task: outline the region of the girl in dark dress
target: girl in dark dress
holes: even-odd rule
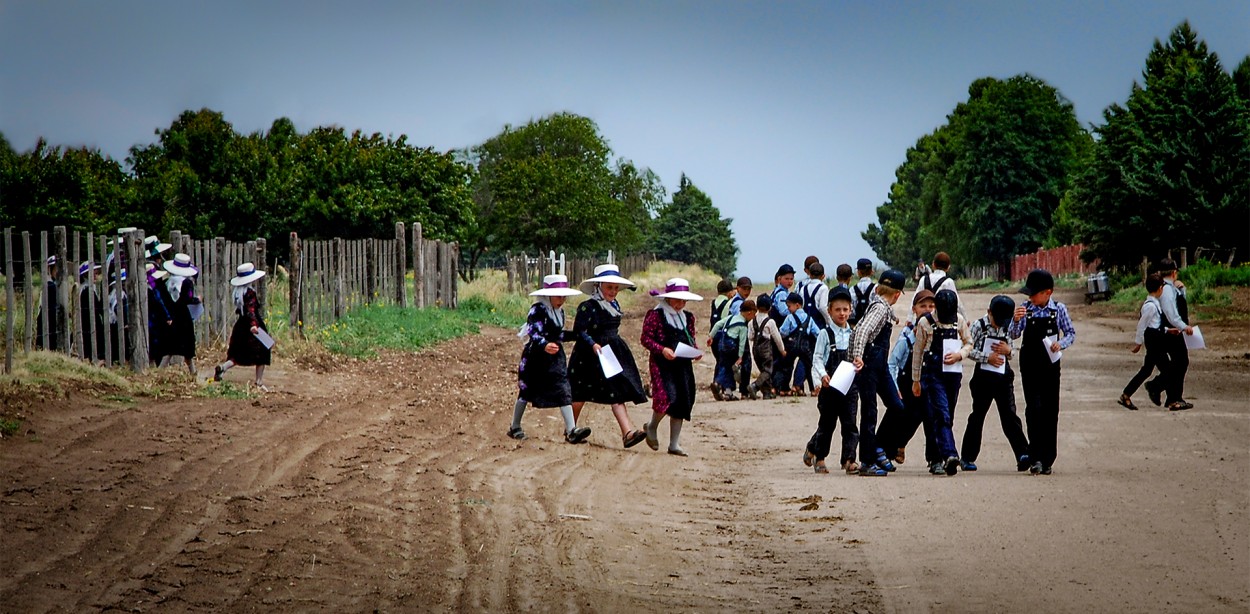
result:
[[[103,315],[105,303],[99,297],[92,279],[89,279],[89,273],[98,273],[103,267],[83,262],[79,268],[79,314],[77,321],[83,341],[83,358],[93,364],[103,365],[106,359],[104,352],[104,339],[105,331]]]
[[[650,370],[653,415],[646,428],[646,442],[651,449],[658,450],[657,427],[666,414],[670,419],[670,436],[668,452],[673,455],[688,456],[680,446],[679,439],[683,423],[690,419],[696,392],[692,362],[701,359],[702,355],[692,358],[677,357],[675,351],[679,343],[695,348],[697,335],[694,326],[694,315],[684,309],[688,300],[700,301],[702,297],[689,291],[689,281],[679,278],[671,278],[666,285],[665,292],[658,294],[659,304],[645,315],[641,339],[642,346],[650,352]]]
[[[574,420],[579,420],[582,407],[587,401],[609,405],[621,431],[624,448],[632,447],[645,439],[645,431],[635,429],[630,419],[625,403],[641,404],[647,401],[638,369],[629,346],[619,335],[622,313],[616,297],[622,287],[633,287],[634,283],[620,276],[616,265],[606,264],[595,267],[595,276],[582,282],[594,286],[590,298],[579,305],[573,331],[578,336],[569,363],[569,378],[571,382]],[[610,348],[622,368],[622,372],[606,379],[598,355],[604,347]]]
[[[196,339],[193,321],[192,310],[199,311],[201,302],[195,293],[195,284],[192,278],[198,274],[198,269],[191,264],[190,256],[179,252],[172,260],[164,262],[163,268],[171,276],[164,282],[165,292],[160,298],[171,319],[166,321],[167,326],[162,332],[160,343],[160,351],[163,356],[160,363],[161,367],[168,366],[173,356],[182,356],[189,373],[193,376],[197,373],[193,362],[196,355]]]
[[[166,307],[170,303],[168,290],[162,281],[168,277],[168,273],[150,261],[145,265],[149,290],[148,295],[149,360],[158,365],[166,364],[165,358],[167,354],[164,350],[163,340],[169,336],[173,321],[173,313]]]
[[[518,369],[518,383],[519,391],[508,436],[521,441],[527,437],[521,427],[521,421],[527,404],[531,403],[538,408],[559,407],[565,423],[565,439],[570,443],[579,443],[592,433],[588,427],[577,427],[573,417],[571,388],[567,374],[566,359],[562,343],[575,339],[572,331],[565,331],[563,305],[566,297],[581,294],[579,290],[570,288],[565,275],[549,275],[543,278],[543,288],[529,294],[538,298],[528,313],[527,322],[518,335],[527,339]]]
[[[245,263],[237,267],[236,276],[230,280],[233,290],[233,296],[238,318],[232,330],[227,351],[227,360],[216,367],[214,372],[213,381],[220,381],[226,371],[234,366],[256,366],[255,384],[259,390],[266,392],[270,390],[262,383],[265,369],[271,362],[271,347],[266,345],[258,335],[264,330],[264,335],[268,340],[268,335],[257,293],[253,284],[265,276],[265,271],[255,269],[253,263]]]

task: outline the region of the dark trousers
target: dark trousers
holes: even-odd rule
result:
[[[885,351],[869,347],[862,358],[864,365],[855,378],[855,385],[859,390],[860,413],[860,435],[859,444],[861,464],[876,464],[878,443],[876,434],[878,421],[877,398],[880,397],[888,412],[902,410],[902,402],[897,393],[892,391],[893,383],[889,375]]]
[[[931,426],[936,455],[940,458],[958,457],[958,453],[952,430],[955,409],[962,382],[962,372],[942,372],[940,360],[931,360],[926,364],[922,378],[922,395],[927,401],[927,417]]]
[[[1004,434],[1011,446],[1015,461],[1028,452],[1028,441],[1023,431],[1022,424],[1016,410],[1014,387],[1014,373],[1009,366],[1004,374],[1000,374],[984,370],[977,366],[969,384],[972,401],[972,408],[964,435],[961,449],[962,459],[967,462],[976,462],[981,448],[984,422],[991,404],[996,404],[1000,423]]]
[[[736,388],[736,384],[734,376],[734,371],[737,367],[734,363],[738,360],[737,348],[730,351],[722,351],[718,349],[714,350],[716,362],[714,372],[714,383],[723,389],[731,392]]]
[[[1189,365],[1188,349],[1185,345],[1183,333],[1180,334],[1164,334],[1161,344],[1168,363],[1168,372],[1161,371],[1159,375],[1147,383],[1148,389],[1165,390],[1166,394],[1165,404],[1183,401],[1184,381]]]
[[[745,396],[750,392],[749,388],[751,380],[752,366],[752,358],[750,348],[742,355],[742,362],[739,368],[738,375],[738,385],[739,393]]]
[[[1152,374],[1153,370],[1157,368],[1160,374],[1156,380],[1160,382],[1161,386],[1157,388],[1155,384],[1149,384],[1147,389],[1167,390],[1172,376],[1171,362],[1168,355],[1166,346],[1168,334],[1153,330],[1147,330],[1145,335],[1144,344],[1145,357],[1142,366],[1125,387],[1123,394],[1131,397],[1147,379]]]
[[[817,460],[823,460],[829,455],[834,431],[840,422],[842,429],[842,442],[840,464],[855,460],[859,432],[855,423],[858,392],[853,384],[847,394],[843,394],[831,386],[821,389],[818,398],[819,421],[816,430],[807,444],[807,450],[816,456]]]
[[[1052,466],[1057,456],[1057,427],[1059,410],[1060,362],[1052,363],[1043,355],[1035,360],[1027,362],[1022,358],[1020,367],[1022,388],[1025,401],[1025,418],[1028,434],[1030,459],[1035,462],[1039,461],[1045,466]]]
[[[940,459],[936,457],[936,447],[933,443],[931,423],[927,420],[927,410],[924,397],[913,396],[908,382],[904,389],[897,391],[902,400],[899,409],[887,409],[878,428],[878,447],[882,448],[888,459],[896,458],[898,450],[907,446],[919,428],[923,425],[925,441],[925,458],[927,462],[933,462]],[[890,388],[895,388],[893,381]]]
[[[794,361],[793,387],[801,391],[809,389],[813,389],[810,376],[811,372],[811,365],[813,358],[813,352],[808,352],[804,353],[798,353]]]

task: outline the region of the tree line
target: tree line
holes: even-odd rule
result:
[[[1085,260],[1099,259],[1107,266],[1132,266],[1179,248],[1233,250],[1242,261],[1250,257],[1250,62],[1249,55],[1229,74],[1186,21],[1175,28],[1166,41],[1154,41],[1139,83],[1134,83],[1125,105],[1113,104],[1103,112],[1104,124],[1083,129],[1070,102],[1054,87],[1031,75],[979,79],[970,84],[968,100],[957,105],[938,129],[919,138],[899,166],[885,203],[877,208],[878,221],[861,234],[882,260],[895,267],[908,267],[942,249],[966,264],[998,264],[1000,276],[1008,276],[1013,256],[1069,243],[1083,243]]]
[[[0,226],[41,231],[60,224],[83,232],[108,233],[119,227],[134,226],[165,236],[173,229],[197,237],[222,237],[234,241],[265,237],[280,260],[286,256],[287,234],[293,230],[308,239],[390,237],[396,222],[420,222],[427,238],[460,242],[469,271],[483,261],[501,261],[505,252],[567,251],[574,253],[653,251],[659,258],[688,259],[730,275],[736,266],[737,248],[728,221],[685,176],[670,200],[658,175],[613,153],[592,119],[563,112],[504,129],[483,144],[445,152],[409,144],[407,136],[392,137],[324,125],[300,134],[290,119],[277,118],[267,130],[240,135],[219,111],[184,111],[168,127],[155,130],[155,142],[133,146],[123,164],[93,148],[52,146],[40,139],[30,151],[18,153],[0,133]],[[675,233],[674,227],[716,237],[719,250],[688,252],[671,247],[689,232]],[[696,194],[699,206],[687,204]]]

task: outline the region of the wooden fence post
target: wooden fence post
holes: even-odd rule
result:
[[[86,284],[87,300],[84,306],[80,298],[77,302],[80,306],[80,317],[83,318],[81,327],[83,332],[83,350],[82,357],[91,364],[95,364],[101,350],[96,331],[97,321],[95,317],[97,293],[95,287],[96,276],[95,271],[96,260],[93,256],[95,240],[94,233],[88,232],[86,242],[85,260],[88,266],[86,278],[80,282]],[[89,353],[87,347],[91,348]]]
[[[414,263],[414,303],[416,308],[424,308],[428,304],[425,294],[426,260],[422,224],[418,222],[412,224]]]
[[[47,259],[49,254],[48,245],[48,231],[40,231],[40,238],[40,301],[39,320],[41,333],[38,340],[38,347],[45,350],[51,350],[49,342],[51,333],[49,311],[51,307],[51,300],[47,292],[49,277]]]
[[[509,252],[506,257],[506,272],[507,280],[506,291],[509,295],[514,292],[516,273],[516,264],[515,257]]]
[[[334,319],[340,319],[345,311],[344,294],[344,283],[343,276],[345,265],[344,240],[336,237],[333,241],[331,276],[334,297],[333,308]]]
[[[9,375],[12,371],[14,336],[14,310],[15,306],[14,295],[15,291],[13,279],[12,236],[12,229],[7,227],[3,230],[5,255],[4,254],[5,265],[4,271],[6,282],[6,330],[5,373]]]
[[[127,321],[129,328],[127,336],[128,345],[132,350],[132,368],[134,372],[141,373],[147,368],[149,360],[148,349],[148,332],[147,293],[148,289],[142,248],[144,237],[142,230],[133,230],[126,235],[125,244],[126,252],[129,260],[126,287],[129,306]]]
[[[460,247],[458,242],[453,242],[450,247],[450,256],[448,282],[450,286],[450,294],[451,300],[449,308],[454,309],[458,309],[458,284],[459,278],[458,273],[460,258]]]
[[[375,239],[369,238],[364,240],[365,262],[365,290],[366,304],[375,304],[378,293],[378,271],[379,247]]]
[[[70,287],[77,284],[78,278],[77,273],[81,256],[80,248],[81,236],[79,231],[75,230],[72,236],[72,258],[68,261],[71,273],[67,273],[66,277],[74,283],[65,283],[65,291],[66,298],[65,303],[67,317],[66,324],[68,333],[72,342],[72,355],[83,357],[83,341],[79,310],[80,302],[70,294]]]
[[[405,226],[403,222],[396,222],[395,227],[396,260],[394,273],[395,277],[395,299],[398,305],[402,308],[407,307],[406,292],[406,282],[407,261],[406,254],[407,250],[406,231]]]
[[[258,298],[261,306],[262,311],[266,316],[268,313],[267,290],[270,272],[267,265],[267,239],[258,237],[255,241],[255,265],[257,270],[265,271],[267,275],[257,285]]]
[[[22,231],[24,278],[23,282],[24,298],[24,352],[29,353],[32,348],[34,329],[33,304],[32,270],[31,265],[30,231]]]
[[[290,232],[290,252],[288,266],[288,290],[289,324],[291,329],[299,338],[303,338],[302,291],[302,247],[301,242],[296,232]]]

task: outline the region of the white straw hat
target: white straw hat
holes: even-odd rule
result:
[[[569,282],[565,275],[554,274],[543,277],[543,286],[541,289],[531,292],[529,296],[571,296],[583,294],[583,292],[577,289],[569,287]]]
[[[599,283],[614,283],[629,287],[634,290],[635,284],[626,278],[620,276],[618,266],[614,264],[602,264],[594,268],[594,276],[582,281],[579,285],[584,287],[588,284]]]
[[[163,263],[163,268],[172,275],[188,277],[198,274],[198,269],[191,264],[191,260],[189,255],[182,253],[177,253],[172,260],[167,261]]]
[[[160,243],[158,237],[154,235],[144,238],[144,248],[146,257],[153,258],[158,256],[172,247],[172,244],[168,243]]]
[[[659,299],[670,298],[681,300],[694,301],[701,301],[704,297],[689,291],[689,284],[688,280],[681,278],[671,278],[666,283],[665,291],[654,296]]]
[[[169,276],[166,271],[158,269],[154,263],[149,262],[145,264],[145,271],[154,279],[159,280]]]
[[[266,275],[266,272],[262,270],[256,270],[252,263],[246,263],[239,265],[236,269],[236,277],[230,279],[231,286],[242,286],[260,279]]]

